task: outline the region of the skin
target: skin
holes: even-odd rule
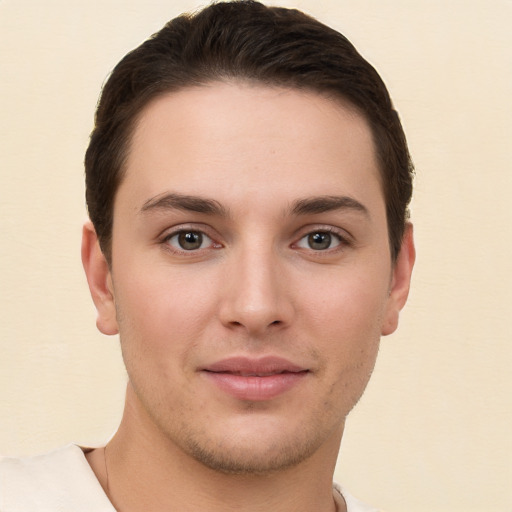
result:
[[[331,482],[346,417],[361,396],[374,367],[380,337],[396,330],[399,312],[406,301],[414,258],[412,227],[408,226],[397,262],[391,262],[384,199],[370,131],[365,119],[348,105],[313,93],[240,83],[216,83],[165,95],[146,106],[135,128],[125,175],[115,198],[111,266],[104,259],[91,224],[84,226],[82,255],[91,292],[98,311],[97,327],[105,334],[119,334],[129,377],[125,413],[119,430],[107,447],[108,486],[103,449],[87,455],[92,467],[116,508],[121,511],[166,510],[170,503],[177,510],[227,510],[334,511]],[[305,370],[303,378],[283,392],[264,400],[241,399],[220,389],[203,368],[234,355],[255,359],[267,356],[282,357]],[[182,247],[202,236],[202,242]]]

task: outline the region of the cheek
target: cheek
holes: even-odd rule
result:
[[[172,275],[165,269],[159,272],[154,269],[151,273],[147,272],[142,276],[133,276],[129,279],[119,274],[118,282],[123,286],[115,287],[117,316],[122,344],[127,348],[132,345],[136,354],[135,346],[146,356],[150,356],[159,363],[170,359],[169,355],[189,351],[214,316],[215,297],[211,291],[205,293],[205,283],[199,283],[185,272]]]
[[[344,279],[333,279],[331,283],[339,282],[338,285],[325,286],[322,291],[320,287],[312,288],[306,295],[309,301],[304,307],[310,311],[309,317],[302,323],[303,327],[318,343],[319,356],[324,362],[326,371],[337,389],[351,388],[355,396],[361,393],[365,386],[373,369],[378,350],[387,294],[387,282],[370,273],[359,277],[355,274]]]
[[[379,347],[383,305],[381,299],[358,288],[358,291],[341,290],[329,297],[328,306],[324,311],[321,318],[316,318],[324,327],[324,334],[321,341],[322,360],[325,362],[324,375],[329,385],[329,398],[325,402],[333,404],[334,411],[341,411],[346,415],[359,400],[365,389],[373,371]]]
[[[370,333],[379,333],[386,305],[388,284],[387,279],[383,279],[382,273],[368,272],[353,272],[349,275],[336,275],[328,276],[324,281],[323,286],[318,283],[303,292],[305,310],[309,310],[316,324],[322,325],[324,329],[330,326],[333,331],[345,336],[366,338]]]

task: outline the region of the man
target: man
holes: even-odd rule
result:
[[[83,229],[82,257],[101,333],[119,335],[128,377],[125,410],[119,429],[106,446],[88,451],[74,446],[35,459],[3,461],[0,511],[58,510],[121,512],[157,511],[374,511],[331,483],[347,415],[363,393],[374,366],[380,337],[394,331],[407,296],[414,257],[412,230],[406,215],[411,193],[412,166],[401,126],[381,78],[342,35],[297,11],[267,7],[255,2],[217,3],[192,16],[176,18],[119,63],[103,89],[85,162],[88,211],[92,220]]]

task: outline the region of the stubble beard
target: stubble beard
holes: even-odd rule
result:
[[[177,404],[171,409],[163,406],[168,400],[156,390],[138,389],[130,378],[130,385],[138,403],[139,412],[147,418],[172,451],[176,450],[207,468],[224,475],[255,476],[263,476],[270,475],[293,468],[308,460],[326,444],[329,457],[336,458],[344,427],[346,416],[360,396],[348,401],[352,405],[346,410],[338,401],[324,400],[316,410],[304,404],[309,413],[299,422],[296,417],[281,418],[288,425],[270,425],[268,432],[261,428],[261,411],[257,404],[247,402],[245,414],[253,416],[256,427],[248,432],[244,429],[215,427],[206,415],[200,423],[187,421],[189,409],[185,403]]]
[[[188,455],[201,464],[210,469],[227,475],[252,476],[264,476],[287,470],[300,464],[311,457],[319,447],[321,443],[320,436],[303,434],[303,438],[298,440],[296,436],[291,436],[285,441],[269,443],[268,439],[262,438],[257,441],[248,441],[243,445],[234,447],[227,437],[219,443],[212,440],[208,441],[202,436],[186,436],[180,444],[180,448]],[[255,451],[255,444],[259,445]]]
[[[156,413],[162,408],[149,406],[134,388],[135,393],[138,397],[139,405],[145,409],[145,413],[169,446],[209,469],[226,475],[253,476],[262,476],[271,475],[298,466],[315,454],[328,439],[334,439],[337,453],[345,420],[341,415],[328,421],[317,420],[298,424],[286,432],[286,428],[277,429],[275,424],[268,434],[257,429],[245,434],[227,429],[220,433],[209,428],[210,422],[205,418],[200,427],[187,421],[183,415],[176,411],[166,417]],[[247,404],[247,413],[251,414],[251,409],[257,409],[254,404]],[[259,421],[257,411],[253,411],[255,423]]]

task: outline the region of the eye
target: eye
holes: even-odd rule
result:
[[[340,236],[334,233],[327,231],[316,231],[308,234],[300,239],[296,245],[301,248],[307,249],[311,249],[317,251],[321,251],[334,248],[338,246],[343,242]]]
[[[187,230],[183,230],[173,234],[166,238],[165,242],[176,249],[184,251],[193,251],[209,247],[213,245],[213,240],[201,231]]]

